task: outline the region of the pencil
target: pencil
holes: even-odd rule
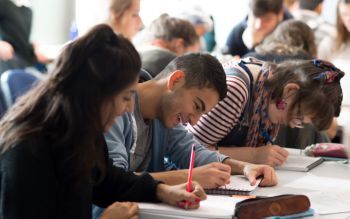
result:
[[[191,192],[192,176],[193,169],[194,165],[195,157],[195,149],[196,147],[194,143],[192,146],[190,161],[190,164],[188,174],[187,188],[187,192]],[[189,201],[186,200],[185,203],[185,208],[186,210],[189,206]]]

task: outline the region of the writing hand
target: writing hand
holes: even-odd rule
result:
[[[254,154],[256,163],[261,164],[265,164],[275,167],[273,166],[278,166],[283,164],[287,159],[288,155],[288,151],[281,147],[277,145],[268,145],[264,146],[258,147],[255,150]]]
[[[211,163],[203,166],[198,167],[193,169],[193,180],[197,181],[199,184],[205,188],[216,188],[224,185],[230,183],[231,168],[230,166],[222,163],[216,162],[215,163]]]
[[[277,184],[277,176],[274,169],[271,167],[267,165],[262,165],[248,164],[244,166],[243,172],[244,174],[249,181],[251,185],[255,185],[257,176],[258,177],[263,177],[263,178],[260,184],[262,186],[272,186]]]
[[[190,209],[194,209],[199,207],[199,202],[206,199],[206,195],[203,189],[197,182],[193,181],[192,180],[191,187],[191,192],[186,192],[187,183],[171,186],[164,184],[159,184],[157,188],[157,197],[163,202],[171,205],[175,205],[181,208],[185,208],[185,201],[189,201],[190,204],[187,207]]]

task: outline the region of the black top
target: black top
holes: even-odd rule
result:
[[[134,201],[157,202],[156,193],[156,187],[159,182],[155,181],[150,175],[146,174],[137,176],[131,172],[127,172],[121,168],[115,167],[108,158],[107,149],[105,144],[105,159],[107,163],[106,175],[100,183],[95,183],[88,179],[78,184],[74,181],[68,180],[67,171],[79,170],[79,166],[72,165],[60,156],[65,153],[57,150],[58,147],[53,147],[54,142],[49,142],[39,138],[17,145],[11,149],[7,150],[0,158],[0,218],[22,219],[25,218],[55,218],[60,219],[65,218],[83,219],[81,218],[91,219],[92,215],[92,203],[102,207],[106,207],[116,201]],[[98,172],[95,168],[91,170],[92,177],[99,173]]]
[[[15,5],[12,1],[8,0],[0,0],[0,39],[4,40],[12,45],[14,49],[16,54],[22,59],[26,61],[30,66],[36,62],[36,56],[35,56],[32,44],[30,42],[30,36],[32,21],[32,11],[30,8],[23,6],[19,7]]]
[[[230,33],[227,39],[225,47],[222,52],[225,54],[238,55],[241,57],[242,56],[248,52],[249,52],[248,48],[245,45],[242,38],[244,30],[247,28],[247,18],[246,18],[235,26]]]
[[[152,77],[156,77],[175,57],[176,59],[176,54],[167,49],[159,48],[154,47],[154,49],[143,50],[139,51],[140,56],[142,61],[142,68],[149,72],[152,76]]]

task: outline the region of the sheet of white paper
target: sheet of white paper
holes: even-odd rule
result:
[[[315,192],[306,194],[309,198],[311,202],[311,208],[313,208],[317,214],[323,215],[324,214],[332,214],[337,213],[350,212],[350,190],[346,191],[338,192],[337,191],[333,192]]]

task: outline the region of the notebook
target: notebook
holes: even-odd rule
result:
[[[205,189],[206,194],[226,195],[251,195],[255,190],[261,182],[261,178],[259,178],[254,186],[251,186],[248,180],[242,175],[232,175],[230,180],[230,184],[213,189]]]
[[[306,172],[310,170],[323,162],[323,158],[321,157],[311,157],[307,156],[297,155],[290,154],[288,157],[286,162],[282,165],[275,168],[276,169],[280,170],[284,170],[297,171]]]
[[[192,218],[205,218],[228,219],[232,219],[234,212],[236,203],[240,201],[244,200],[244,198],[240,198],[225,196],[220,196],[208,195],[206,200],[200,202],[200,208],[196,209],[185,210],[177,207],[168,205],[164,203],[139,203],[139,215],[140,219],[159,219],[170,218],[175,219]]]

